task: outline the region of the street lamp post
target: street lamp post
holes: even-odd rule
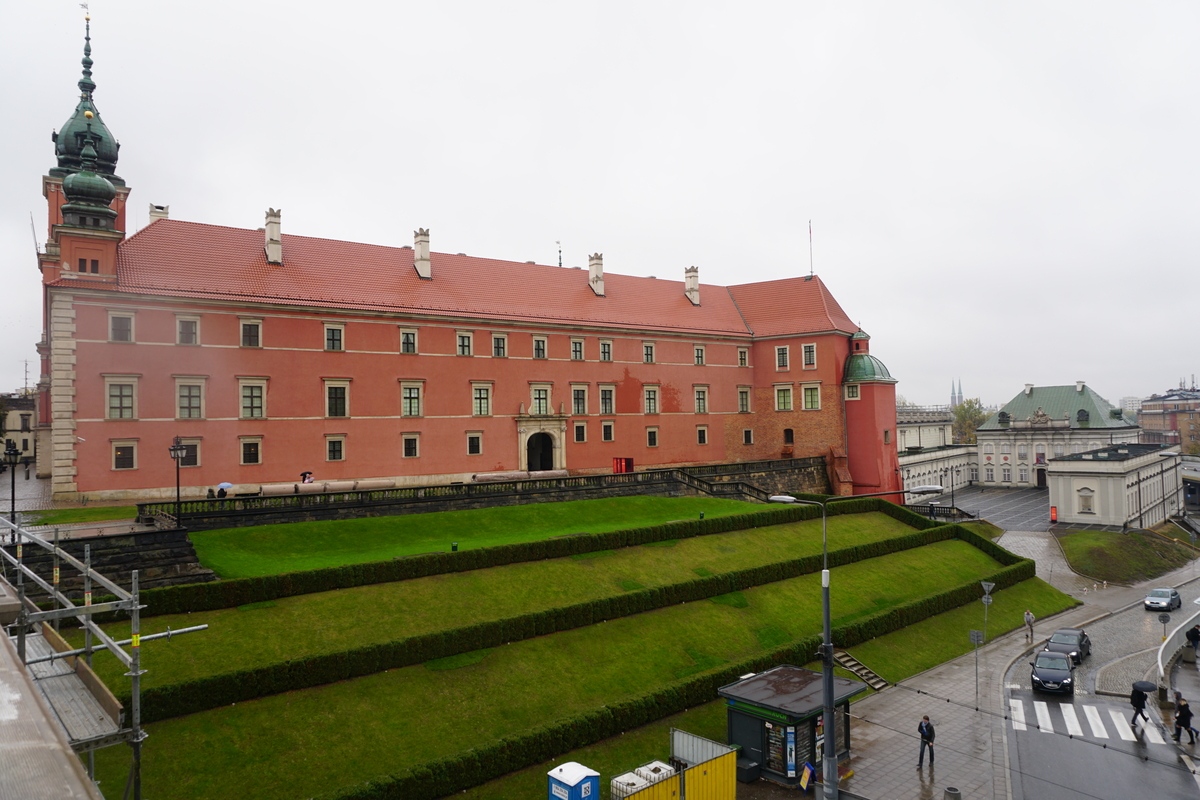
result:
[[[182,460],[186,454],[188,448],[182,442],[181,437],[175,436],[172,444],[169,448],[170,457],[175,461],[176,473],[176,524],[177,528],[182,527],[181,522],[180,468]]]
[[[13,442],[8,445],[4,452],[4,460],[10,473],[10,520],[15,530],[17,523],[15,508],[15,481],[16,467],[20,459],[20,452]]]
[[[821,647],[823,709],[822,722],[824,742],[823,749],[823,777],[824,797],[828,800],[836,800],[838,795],[837,746],[834,735],[834,713],[833,648],[831,632],[830,573],[828,567],[827,526],[827,506],[832,503],[866,498],[908,494],[920,495],[942,493],[943,486],[927,485],[892,491],[831,498],[824,501],[812,501],[789,498],[784,501],[821,507],[822,525],[823,568],[822,573],[823,643]]]

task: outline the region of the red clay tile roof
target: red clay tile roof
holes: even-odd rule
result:
[[[527,320],[533,323],[562,323],[741,336],[856,329],[818,278],[796,278],[730,287],[701,284],[701,306],[693,306],[685,296],[683,282],[605,273],[605,297],[596,297],[588,285],[588,271],[433,252],[431,258],[433,280],[420,280],[413,266],[414,250],[283,234],[283,266],[266,263],[263,232],[172,220],[157,220],[119,245],[116,286],[64,277],[54,285],[109,289],[126,293],[259,302],[484,319]]]

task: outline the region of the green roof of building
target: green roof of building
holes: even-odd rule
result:
[[[877,358],[869,354],[857,353],[848,357],[845,366],[843,383],[868,381],[897,383],[896,379],[892,377],[884,364]]]
[[[998,412],[990,417],[977,430],[1004,430],[1009,427],[1001,422],[1003,414],[1013,421],[1032,419],[1039,410],[1053,420],[1069,419],[1071,429],[1108,429],[1137,427],[1136,422],[1126,416],[1085,384],[1061,386],[1034,387],[1027,392],[1022,390]]]

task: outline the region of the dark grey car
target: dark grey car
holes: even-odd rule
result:
[[[1074,665],[1068,654],[1045,651],[1036,654],[1035,662],[1031,662],[1031,684],[1034,691],[1074,693],[1073,675]]]
[[[1063,653],[1069,655],[1074,664],[1080,664],[1083,658],[1090,655],[1091,645],[1090,639],[1083,629],[1064,628],[1057,631],[1051,636],[1045,647],[1045,651]]]

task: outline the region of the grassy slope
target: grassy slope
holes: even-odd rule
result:
[[[1058,538],[1068,560],[1075,571],[1093,578],[1121,584],[1130,584],[1151,579],[1189,563],[1192,555],[1189,549],[1149,534],[1134,532],[1126,534],[1095,531],[1077,531]]]
[[[451,550],[451,542],[457,542],[460,550],[544,539],[565,534],[606,532],[699,517],[701,511],[711,517],[750,513],[763,510],[763,506],[740,501],[711,498],[628,497],[557,503],[540,503],[484,509],[390,516],[333,521],[280,524],[196,532],[191,537],[201,562],[224,578],[249,577],[385,560],[400,556]]]
[[[521,770],[469,790],[460,796],[464,800],[520,800],[538,796],[546,791],[546,774],[553,766],[570,761],[576,761],[600,772],[602,788],[614,777],[653,759],[666,760],[670,754],[669,729],[674,727],[720,742],[726,742],[726,711],[723,702],[715,701],[561,756],[553,760]],[[898,682],[970,651],[971,647],[965,631],[982,628],[982,603],[973,603],[876,639],[851,649],[854,656],[893,682]],[[1023,610],[1030,607],[1041,619],[1078,603],[1036,578],[994,594],[995,600],[989,612],[989,640],[1000,633],[1020,627]]]
[[[814,632],[820,628],[820,576],[812,575],[743,592],[746,608],[711,602],[693,603],[497,648],[476,664],[441,672],[418,666],[215,710],[150,726],[156,747],[145,749],[147,794],[177,797],[227,797],[252,787],[258,798],[281,798],[325,791],[461,750],[473,738],[490,738],[521,730],[632,694],[640,694],[698,670],[761,652],[764,631],[769,642],[779,630],[794,638]],[[996,562],[964,543],[952,541],[836,569],[835,622],[974,580],[997,569]],[[103,774],[113,781],[127,762],[126,755],[109,749],[100,758]]]
[[[22,517],[28,525],[62,525],[112,520],[119,520],[134,519],[137,515],[137,506],[96,506],[85,508],[56,510],[37,512],[22,512]]]
[[[625,591],[687,581],[702,573],[717,574],[821,552],[820,519],[605,552],[589,557],[555,559],[293,597],[237,609],[146,618],[140,626],[144,634],[208,623],[211,629],[147,647],[142,657],[148,671],[143,686],[163,685],[240,668],[247,668],[475,623],[617,595]],[[910,534],[913,529],[881,513],[837,516],[829,519],[829,542],[832,549]],[[99,657],[94,664],[109,686],[125,686],[124,669],[114,658]],[[129,623],[105,625],[109,635],[127,639]],[[71,634],[70,641],[82,647],[82,635]]]

